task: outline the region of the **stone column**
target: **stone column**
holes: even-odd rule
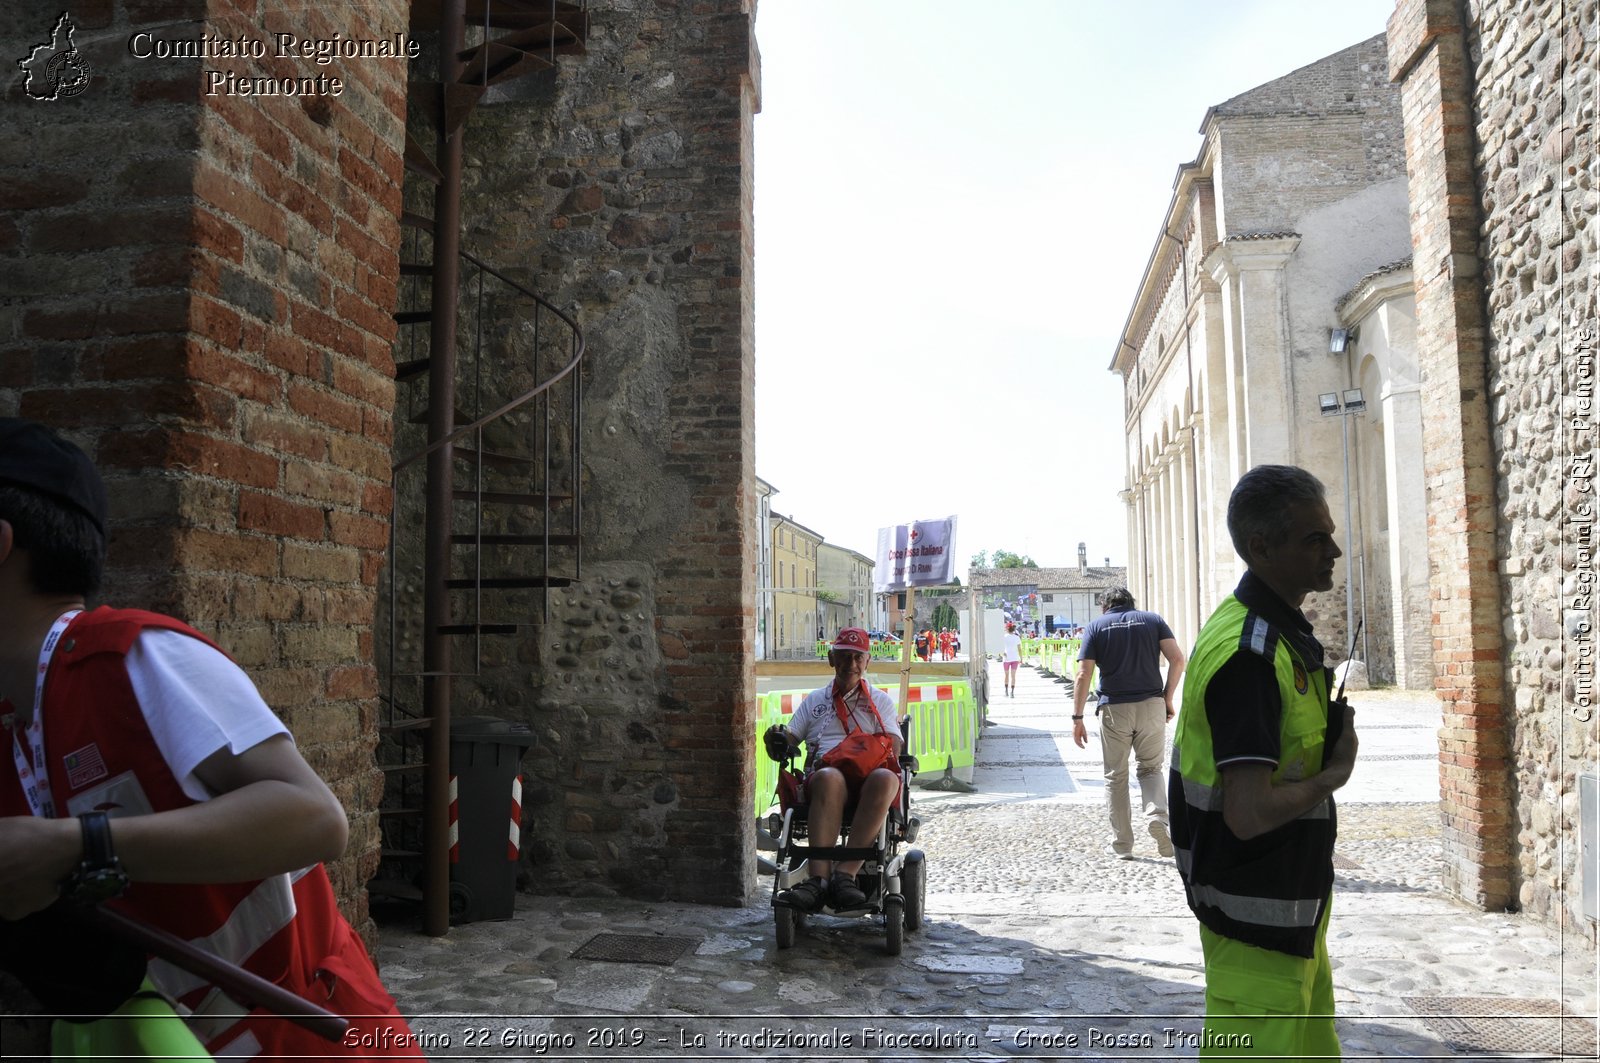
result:
[[[1242,356],[1245,433],[1245,460],[1241,472],[1260,463],[1297,463],[1292,422],[1299,405],[1290,364],[1284,267],[1300,241],[1298,236],[1259,239],[1233,240],[1227,245],[1237,274],[1239,329],[1239,351]],[[1281,397],[1281,402],[1252,402],[1252,398]]]
[[[1182,501],[1179,516],[1181,522],[1184,546],[1182,553],[1182,594],[1179,599],[1183,608],[1174,610],[1175,615],[1167,619],[1176,632],[1181,630],[1180,642],[1187,645],[1198,632],[1196,583],[1199,571],[1200,545],[1196,534],[1195,499],[1194,432],[1192,424],[1180,434],[1178,461],[1180,497]]]
[[[1209,359],[1212,375],[1220,381],[1220,397],[1225,401],[1218,406],[1219,456],[1221,460],[1221,477],[1230,487],[1245,470],[1245,420],[1243,394],[1243,376],[1238,294],[1235,271],[1227,245],[1218,245],[1201,264],[1210,272],[1218,287],[1214,297],[1208,297],[1216,306],[1216,324],[1207,341],[1216,344],[1213,357]]]

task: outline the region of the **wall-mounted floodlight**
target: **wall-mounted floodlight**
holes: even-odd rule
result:
[[[1344,329],[1330,329],[1329,352],[1334,354],[1345,353],[1348,344],[1354,339],[1352,330]]]
[[[1339,397],[1336,393],[1325,393],[1318,396],[1319,410],[1323,416],[1338,416],[1341,412]]]
[[[1343,405],[1345,413],[1355,413],[1364,411],[1366,405],[1361,388],[1348,389],[1343,392]]]

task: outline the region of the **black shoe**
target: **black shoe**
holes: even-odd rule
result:
[[[867,896],[859,886],[854,876],[836,872],[833,876],[831,886],[833,908],[837,910],[846,910],[863,907],[867,904]]]
[[[776,899],[777,903],[804,912],[818,912],[823,906],[827,899],[828,886],[821,878],[811,878],[779,893]]]

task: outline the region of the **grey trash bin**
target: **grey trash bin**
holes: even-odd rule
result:
[[[516,873],[520,842],[520,805],[521,759],[535,739],[526,725],[487,717],[469,717],[451,721],[450,770],[452,781],[450,918],[455,923],[511,919],[514,909]]]

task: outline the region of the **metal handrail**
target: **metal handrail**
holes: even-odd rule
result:
[[[503,282],[548,310],[571,329],[577,344],[576,350],[569,362],[547,380],[489,413],[466,425],[456,427],[450,434],[395,462],[391,469],[395,472],[445,446],[495,420],[544,392],[573,372],[582,360],[586,349],[586,343],[582,331],[573,318],[536,293],[465,251],[459,251],[459,257],[468,261],[485,273]]]

